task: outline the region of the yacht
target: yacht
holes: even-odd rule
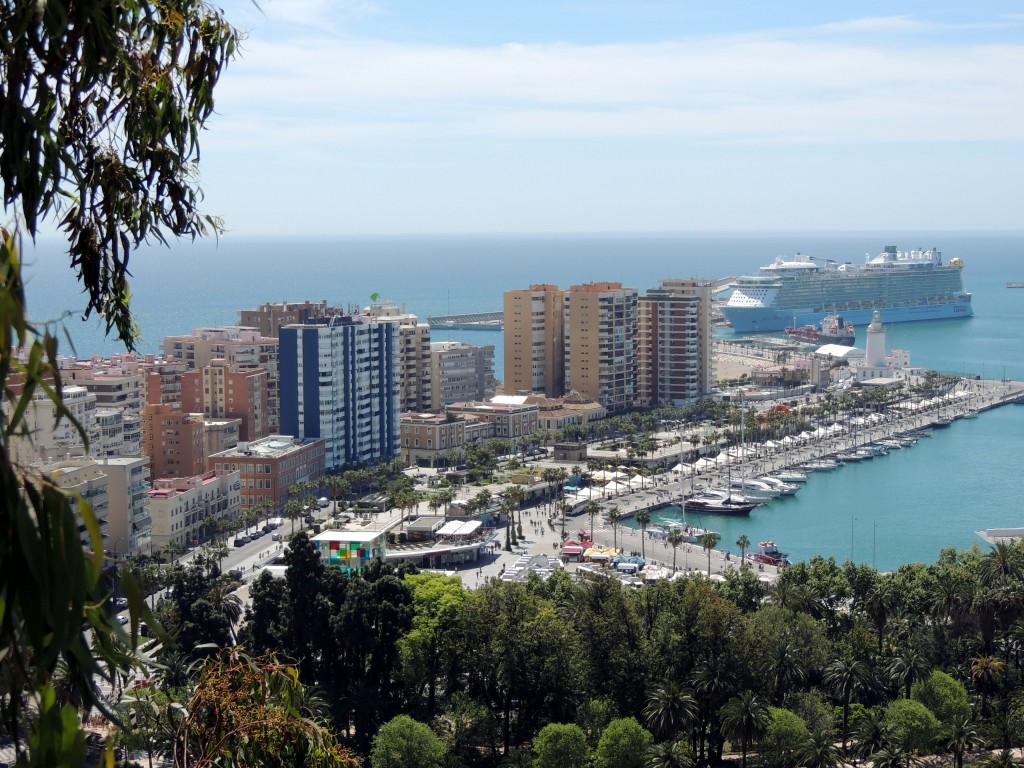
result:
[[[780,478],[769,475],[762,475],[757,478],[757,480],[768,485],[778,491],[781,496],[792,496],[799,490],[799,486],[794,484],[788,483],[784,481]]]
[[[772,485],[760,479],[756,479],[752,477],[732,480],[729,486],[732,490],[741,494],[748,495],[754,498],[761,497],[766,500],[778,497],[782,492]]]
[[[807,482],[808,478],[807,473],[795,470],[784,470],[775,473],[774,476],[786,483],[802,483]]]
[[[743,515],[749,515],[752,510],[759,506],[759,502],[747,499],[737,494],[732,494],[722,489],[711,489],[686,500],[684,504],[684,510],[712,514],[736,516]]]

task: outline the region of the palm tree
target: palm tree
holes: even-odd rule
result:
[[[865,601],[865,608],[876,628],[878,647],[878,654],[882,655],[884,632],[891,611],[895,601],[894,591],[891,580],[883,577],[870,592]]]
[[[706,550],[708,562],[708,576],[710,579],[711,573],[711,554],[719,540],[719,534],[712,532],[706,532],[701,538],[702,547]]]
[[[992,752],[976,764],[981,768],[1019,768],[1023,764],[1016,757],[1013,751],[1005,749],[999,752]]]
[[[1005,578],[1019,579],[1024,571],[1022,564],[1021,550],[1017,545],[1008,543],[1004,541],[999,541],[992,545],[991,549],[981,560],[978,565],[978,575],[983,585],[992,587]]]
[[[699,714],[699,706],[691,692],[674,681],[669,680],[655,686],[648,691],[646,703],[643,712],[644,721],[657,738],[667,740],[674,740],[682,729],[697,721]]]
[[[809,734],[804,743],[798,752],[802,766],[806,768],[837,768],[843,764],[842,752],[835,747],[832,736],[818,729]]]
[[[678,547],[684,542],[686,538],[682,531],[678,528],[672,528],[669,532],[667,538],[668,544],[672,547],[673,553],[673,573],[676,573],[676,559]]]
[[[763,671],[763,675],[771,682],[776,701],[781,703],[790,686],[801,683],[807,678],[808,670],[804,660],[803,650],[796,642],[783,636],[777,636],[770,647]]]
[[[824,683],[839,693],[843,701],[842,750],[846,753],[849,728],[849,710],[851,698],[858,688],[867,684],[870,678],[870,671],[865,663],[851,657],[845,657],[834,661],[825,668],[823,677]]]
[[[983,717],[987,715],[987,703],[989,694],[993,691],[1001,680],[1005,671],[1005,662],[995,656],[980,656],[972,658],[971,663],[970,675],[981,696],[981,713]]]
[[[871,708],[858,719],[854,734],[855,754],[864,759],[868,759],[879,752],[892,740],[893,732],[893,727],[890,722],[886,720],[884,708]]]
[[[291,522],[292,534],[294,537],[296,520],[301,513],[302,506],[296,497],[287,501],[284,508],[284,512]]]
[[[595,499],[589,499],[585,505],[585,511],[590,519],[590,535],[591,541],[593,541],[594,535],[594,521],[596,516],[600,513],[601,509],[600,505]]]
[[[671,742],[665,742],[653,745],[646,754],[644,760],[644,768],[692,768],[695,764],[693,756],[685,742],[681,741]]]
[[[892,679],[904,688],[905,698],[909,699],[912,685],[915,680],[923,678],[929,670],[927,658],[910,645],[904,649],[900,655],[893,658],[887,666],[887,672]]]
[[[642,556],[645,560],[645,548],[646,528],[650,524],[652,517],[650,509],[639,509],[635,514],[635,518],[641,529],[642,533],[641,539],[642,551]]]
[[[610,505],[607,515],[609,522],[612,526],[613,530],[613,548],[617,549],[617,526],[622,518],[622,514],[619,509],[618,505]]]
[[[945,726],[942,736],[944,748],[954,755],[954,768],[963,768],[963,756],[965,751],[976,746],[983,746],[985,742],[978,723],[969,712],[955,713]]]
[[[740,565],[741,571],[745,566],[745,551],[750,547],[751,543],[748,537],[744,534],[742,534],[735,543],[741,550],[741,558]]]
[[[746,768],[748,743],[762,734],[769,724],[771,718],[767,704],[752,690],[744,690],[729,700],[721,710],[722,733],[732,741],[739,740],[741,748],[741,767]]]

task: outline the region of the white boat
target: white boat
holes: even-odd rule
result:
[[[758,479],[748,477],[748,478],[733,480],[729,487],[734,491],[755,499],[759,497],[765,500],[769,500],[778,497],[781,493],[778,489],[767,483]]]
[[[837,461],[830,459],[818,459],[805,462],[802,466],[804,468],[813,471],[830,471],[834,470],[839,466]]]
[[[786,483],[802,483],[807,482],[808,478],[807,473],[795,470],[784,470],[774,473],[774,476]]]
[[[799,486],[785,482],[779,478],[768,475],[763,475],[756,478],[760,482],[765,483],[777,490],[781,496],[792,496],[799,490]]]

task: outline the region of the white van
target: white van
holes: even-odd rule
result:
[[[321,497],[318,501],[318,506],[321,508],[325,508],[329,506],[330,502],[327,497]]]
[[[280,527],[284,524],[284,519],[280,517],[276,517],[268,520],[267,525],[272,529],[276,529]]]

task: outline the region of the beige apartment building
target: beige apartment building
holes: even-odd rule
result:
[[[268,432],[268,374],[265,369],[230,365],[224,360],[216,359],[209,365],[192,370],[181,377],[181,395],[182,409],[187,412],[200,412],[211,418],[234,418],[241,420],[240,439],[247,441],[264,437]]]
[[[681,405],[699,400],[708,394],[713,387],[712,338],[710,316],[712,297],[711,281],[695,279],[662,279],[658,288],[652,289],[639,299],[638,308],[639,363],[638,374],[639,400],[641,405],[652,406],[663,404]]]
[[[279,426],[279,381],[278,362],[279,346],[277,338],[262,335],[257,329],[237,326],[197,328],[189,335],[164,337],[163,344],[165,358],[183,360],[190,368],[201,369],[209,365],[216,359],[222,359],[229,365],[245,368],[264,368],[267,372],[267,406],[266,429],[268,433],[277,430]]]
[[[638,293],[635,288],[627,288],[616,282],[597,282],[571,286],[565,295],[564,327],[565,339],[565,391],[575,391],[602,404],[612,413],[638,405],[637,376],[638,359],[637,339],[638,317],[637,311]]]
[[[151,543],[154,550],[160,550],[172,542],[184,547],[200,545],[217,532],[222,521],[236,519],[240,511],[240,484],[238,472],[217,472],[212,471],[189,477],[156,478],[153,483],[153,488],[145,493],[149,499],[152,528]]]
[[[430,343],[432,378],[431,410],[437,411],[454,402],[473,400],[484,400],[495,395],[494,345],[475,345],[454,341],[443,341]]]
[[[311,302],[307,300],[300,303],[279,302],[273,303],[265,303],[253,310],[238,310],[239,326],[258,329],[261,336],[278,338],[280,326],[295,324],[302,324],[313,318],[326,317],[347,312],[344,308],[329,306],[325,300]]]
[[[386,300],[372,302],[365,314],[379,322],[390,322],[396,326],[396,350],[395,371],[398,387],[399,413],[411,410],[428,410],[431,406],[432,379],[431,356],[431,330],[429,324],[420,323],[417,316],[406,312],[404,308]]]
[[[560,397],[565,391],[565,374],[564,291],[556,285],[534,284],[527,289],[506,291],[504,295],[504,392],[526,391],[540,392],[549,397]]]

